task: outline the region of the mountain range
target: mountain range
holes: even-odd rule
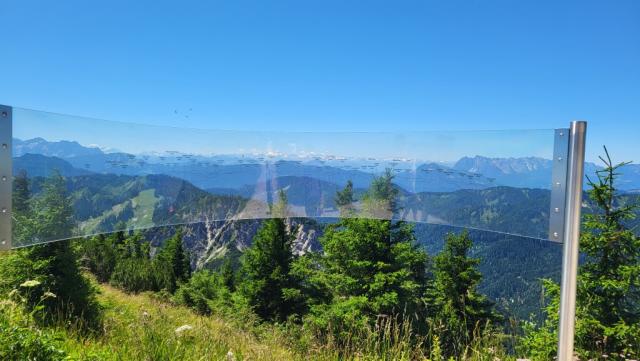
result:
[[[48,168],[56,168],[63,173],[74,174],[85,172],[131,175],[164,174],[182,178],[202,189],[226,189],[239,192],[267,178],[294,176],[312,178],[342,186],[350,179],[356,187],[366,188],[383,167],[378,160],[360,160],[347,163],[336,162],[330,163],[316,159],[306,161],[277,159],[257,156],[252,157],[223,155],[211,156],[197,156],[173,152],[165,154],[148,155],[137,155],[119,152],[106,152],[98,148],[85,146],[73,141],[48,142],[40,137],[28,140],[13,139],[13,155],[17,158],[30,154],[54,157],[67,161],[75,170],[62,168],[61,164],[41,164],[39,173]],[[393,168],[397,185],[410,192],[446,192],[462,189],[481,189],[499,186],[538,188],[550,188],[552,160],[534,157],[510,158],[490,158],[482,156],[462,157],[450,167],[440,163],[426,163],[411,166],[397,161],[389,163]],[[618,190],[640,193],[640,165],[630,164],[622,169],[618,182]],[[601,167],[592,163],[585,163],[585,175],[593,177]]]

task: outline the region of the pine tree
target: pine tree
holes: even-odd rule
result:
[[[66,179],[56,172],[48,178],[43,187],[42,195],[37,198],[34,203],[35,219],[38,221],[34,223],[36,241],[43,242],[61,240],[70,238],[74,229],[73,212],[73,206],[70,198],[67,193]]]
[[[391,219],[398,210],[397,199],[399,192],[398,188],[393,183],[393,174],[391,170],[387,168],[381,176],[374,178],[367,193],[363,197],[363,215],[376,219]]]
[[[16,251],[9,257],[3,260],[1,288],[10,288],[21,289],[20,285],[27,281],[36,281],[37,285],[26,294],[27,306],[43,305],[42,321],[51,321],[53,316],[61,313],[72,318],[82,318],[84,325],[92,327],[97,325],[99,313],[95,297],[95,291],[89,282],[80,272],[76,253],[67,239],[71,236],[74,224],[71,200],[66,191],[66,181],[60,174],[54,173],[44,184],[42,194],[34,200],[22,199],[26,203],[33,204],[30,238],[24,241],[56,241],[48,244],[33,246]],[[55,295],[43,299],[44,293]],[[22,188],[22,195],[29,194],[23,190],[29,188]],[[26,184],[21,180],[22,185]]]
[[[271,217],[276,218],[286,218],[290,215],[287,196],[283,189],[278,190],[278,200],[275,204],[271,205],[270,210]]]
[[[230,258],[226,258],[221,267],[220,272],[223,282],[225,286],[229,291],[234,292],[235,290],[235,272],[233,268],[232,260]]]
[[[30,185],[27,173],[23,170],[15,177],[13,182],[12,203],[12,216],[14,219],[12,231],[13,235],[13,241],[14,245],[28,245],[33,236],[33,232],[34,228],[32,222],[34,221],[32,212],[31,201],[31,194]]]
[[[353,211],[354,211],[353,204],[355,200],[353,190],[353,184],[351,180],[349,180],[343,190],[336,192],[335,203],[339,210],[340,210],[341,216],[346,217],[352,215]]]
[[[576,351],[584,358],[596,358],[604,354],[612,356],[626,355],[628,359],[637,359],[640,354],[640,238],[627,228],[626,223],[635,217],[634,212],[638,205],[625,203],[624,198],[615,187],[615,182],[620,170],[626,163],[614,164],[605,148],[606,159],[601,157],[605,167],[596,173],[597,177],[595,181],[588,179],[589,188],[588,195],[597,207],[593,212],[585,214],[580,241],[580,252],[585,255],[584,263],[580,265],[578,273],[578,285],[576,301],[576,322],[575,345]],[[555,344],[550,347],[545,345],[544,340],[557,339],[559,301],[560,285],[550,280],[545,280],[544,285],[550,302],[544,311],[548,317],[542,327],[536,328],[530,323],[523,341],[523,351],[545,358],[554,357],[556,350]]]
[[[26,171],[22,170],[18,174],[14,179],[13,183],[12,204],[14,214],[28,215],[30,212],[30,208],[29,201],[31,197],[31,192],[30,190],[28,177]]]
[[[108,282],[110,279],[116,265],[118,254],[118,244],[116,243],[118,232],[108,235],[98,235],[79,243],[79,247],[82,257],[83,263],[96,277],[99,282]]]
[[[619,168],[628,163],[614,165],[605,147],[606,159],[602,159],[606,167],[597,173],[598,179],[594,182],[589,179],[589,196],[602,211],[585,215],[583,233],[581,239],[581,250],[587,257],[586,261],[580,268],[581,311],[587,314],[585,318],[597,321],[589,324],[579,336],[579,342],[584,348],[601,342],[603,352],[611,352],[623,350],[628,343],[634,341],[640,349],[640,238],[624,225],[635,217],[635,210],[639,206],[635,204],[621,204],[614,184]],[[638,332],[634,338],[620,331],[633,325]]]
[[[443,354],[449,357],[453,356],[460,357],[476,335],[480,335],[488,325],[498,320],[498,316],[493,309],[493,304],[483,295],[478,292],[477,288],[483,276],[477,269],[480,259],[469,257],[469,252],[472,246],[472,241],[466,231],[458,235],[449,233],[446,237],[443,250],[434,259],[434,283],[427,293],[427,301],[432,307],[430,320],[435,331],[439,335]]]
[[[377,322],[383,322],[405,317],[413,319],[422,312],[422,297],[427,280],[427,253],[416,244],[412,227],[404,222],[393,222],[389,220],[342,217],[337,224],[329,227],[320,241],[324,251],[324,257],[320,258],[317,274],[306,276],[317,284],[320,296],[327,292],[331,295],[329,304],[319,304],[313,307],[313,322],[321,331],[333,326],[334,335],[347,337],[354,328],[368,327]],[[390,211],[390,206],[395,204],[398,189],[392,184],[393,176],[387,171],[382,177],[374,179],[365,199],[383,205],[386,211]]]
[[[284,321],[290,316],[300,312],[301,303],[299,290],[296,280],[291,273],[291,268],[294,257],[292,250],[294,237],[287,231],[286,220],[282,218],[272,218],[264,221],[260,229],[254,238],[252,246],[243,254],[241,267],[243,279],[241,288],[249,303],[260,317],[267,320]],[[280,202],[273,207],[276,215],[283,215],[282,210],[286,210],[287,205],[282,203],[286,201],[285,192],[280,192]]]
[[[174,236],[167,241],[157,257],[156,261],[157,267],[157,271],[161,276],[160,283],[160,287],[165,289],[170,292],[173,293],[181,283],[187,282],[191,274],[190,259],[183,246],[182,239],[182,232],[178,231]]]
[[[427,253],[416,244],[412,229],[409,224],[395,224],[388,220],[357,218],[342,219],[335,227],[330,227],[320,241],[325,254],[322,260],[329,288],[333,294],[334,302],[350,301],[360,297],[366,298],[366,304],[362,309],[364,316],[370,317],[398,315],[413,315],[420,307],[423,288],[427,281]]]

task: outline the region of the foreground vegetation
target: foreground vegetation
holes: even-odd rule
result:
[[[323,252],[295,256],[292,251],[293,233],[288,218],[287,198],[283,191],[271,210],[274,218],[264,221],[251,246],[239,259],[227,258],[219,269],[192,272],[179,230],[158,249],[152,249],[141,234],[120,232],[76,242],[60,242],[23,249],[0,257],[0,272],[7,276],[0,281],[0,359],[56,360],[61,359],[137,360],[264,359],[505,360],[523,356],[537,360],[551,360],[555,354],[559,287],[550,280],[544,280],[547,299],[543,323],[517,321],[499,313],[491,302],[477,290],[483,276],[477,270],[480,260],[468,256],[473,243],[467,233],[447,234],[443,250],[433,257],[416,244],[412,227],[405,223],[376,219],[395,212],[397,192],[390,172],[375,180],[360,202],[373,219],[351,218],[354,200],[353,189],[349,184],[335,197],[342,216],[338,223],[329,226],[321,240]],[[581,248],[586,257],[579,278],[576,343],[579,356],[585,359],[637,359],[640,352],[640,239],[624,226],[633,214],[633,205],[617,204],[614,183],[617,167],[607,158],[607,167],[591,185],[590,196],[602,209],[586,217]],[[16,230],[16,237],[63,238],[70,228],[69,202],[62,177],[52,177],[39,197],[31,197],[27,176],[15,180],[14,202],[17,217],[24,217],[25,227]]]

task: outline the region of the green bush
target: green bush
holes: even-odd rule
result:
[[[28,327],[12,326],[3,320],[0,320],[0,360],[30,360],[47,361],[62,360],[66,359],[66,354],[63,350],[59,348],[59,340],[52,332],[32,327]]]
[[[176,292],[173,298],[174,302],[184,305],[193,309],[200,314],[209,315],[212,311],[211,307],[212,301],[217,300],[221,292],[226,292],[223,279],[219,276],[208,270],[204,270],[194,273],[189,281],[181,286]]]
[[[30,313],[25,313],[22,307],[12,300],[0,300],[0,360],[26,360],[49,361],[62,360],[66,359],[66,354],[61,348],[61,337],[53,330],[39,328],[34,321],[34,314],[42,311],[42,307],[38,306]],[[19,293],[17,289],[10,293],[15,300],[26,300]],[[37,282],[31,282],[26,284],[37,286]],[[28,291],[28,289],[24,289],[21,291]]]
[[[153,264],[149,259],[139,258],[126,258],[118,261],[111,276],[110,283],[115,286],[129,293],[134,293],[151,290],[158,291],[157,275],[155,273],[155,268]]]

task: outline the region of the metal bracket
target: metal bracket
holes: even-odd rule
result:
[[[12,108],[8,106],[0,105],[0,251],[11,249],[12,231],[12,219],[11,215],[12,207],[12,113]]]
[[[552,178],[551,195],[549,219],[549,234],[548,238],[552,241],[562,243],[564,238],[565,228],[565,213],[567,190],[568,154],[569,148],[569,129],[556,129],[554,137],[554,148],[552,164]]]

